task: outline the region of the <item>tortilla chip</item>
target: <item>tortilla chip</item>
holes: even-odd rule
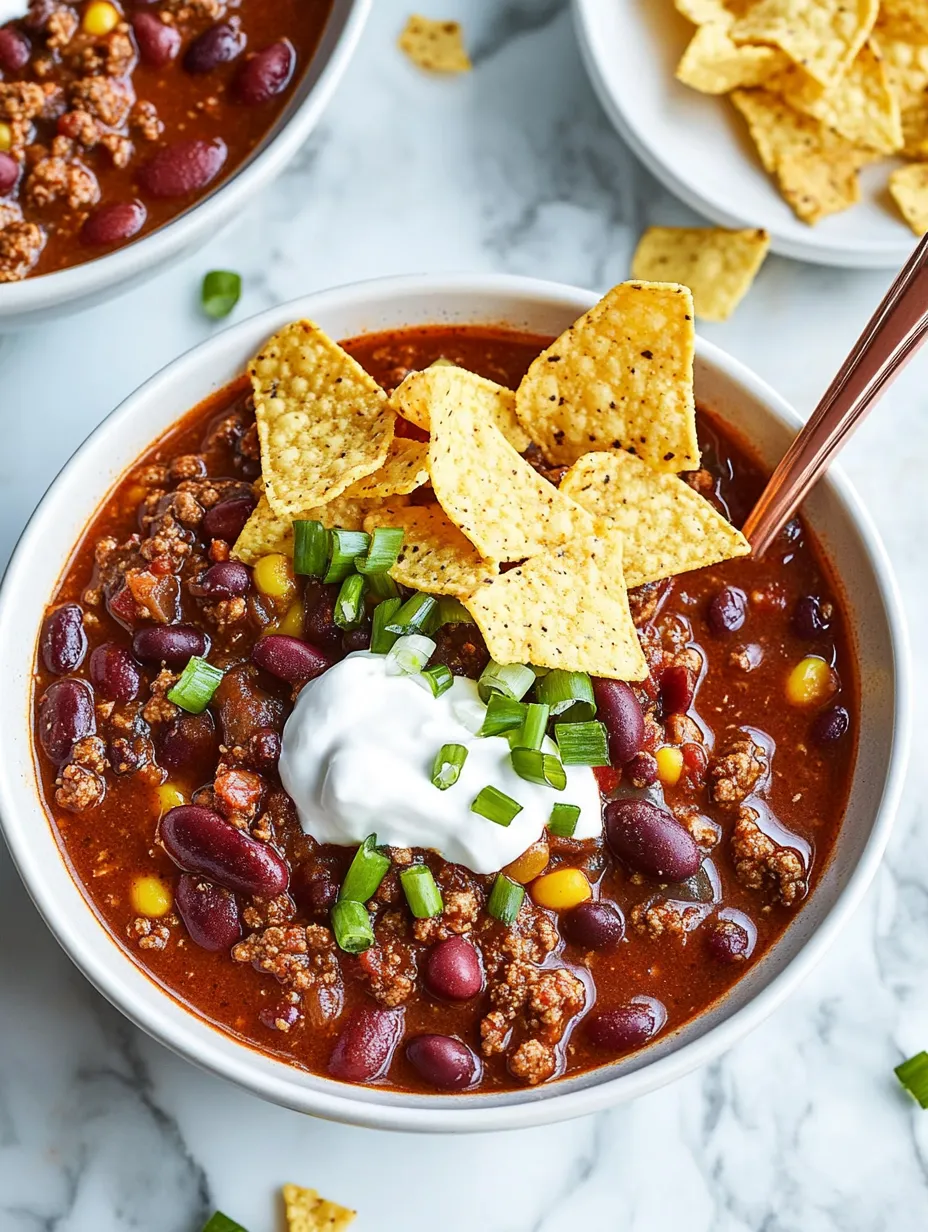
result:
[[[517,413],[526,431],[552,464],[567,465],[594,448],[627,448],[659,470],[675,471],[697,468],[699,463],[693,390],[693,361],[695,342],[692,295],[687,287],[664,283],[625,282],[616,286],[533,361],[517,392]]]
[[[624,451],[590,453],[576,462],[564,477],[560,488],[596,518],[609,520],[624,536],[624,573],[627,586],[633,587],[750,553],[748,541],[712,505],[676,475],[659,474]]]
[[[928,158],[928,94],[923,93],[916,102],[905,109],[902,114],[903,152],[906,157],[918,160]]]
[[[468,378],[479,396],[486,413],[497,425],[516,450],[520,453],[527,449],[531,441],[516,416],[514,392],[476,374],[468,373]],[[397,413],[424,431],[430,431],[429,404],[432,387],[427,380],[420,380],[421,373],[413,372],[408,375],[394,391],[390,398],[391,405]],[[465,371],[449,361],[440,360],[423,371],[428,372],[437,367]]]
[[[928,163],[913,163],[893,171],[889,179],[889,191],[906,222],[917,236],[921,236],[928,232]]]
[[[464,45],[462,28],[459,22],[434,20],[418,15],[411,15],[398,39],[398,46],[417,66],[429,71],[441,73],[457,73],[469,71],[472,65]]]
[[[480,629],[492,658],[501,663],[531,663],[537,666],[587,672],[597,676],[636,681],[647,677],[648,670],[630,613],[622,566],[622,534],[605,526],[600,533],[581,533],[566,544],[543,553],[486,583],[463,601]]]
[[[928,4],[923,0],[881,0],[880,9],[876,27],[881,35],[910,44],[921,45],[928,45]]]
[[[878,46],[890,90],[896,97],[903,112],[917,101],[928,86],[928,46],[917,45],[889,37],[879,28]]]
[[[427,483],[429,478],[427,466],[428,448],[427,443],[406,438],[394,437],[383,466],[365,478],[358,481],[345,491],[344,496],[358,500],[376,498],[383,498],[399,494],[407,494]]]
[[[674,0],[675,7],[679,13],[694,24],[719,23],[728,26],[749,7],[752,0]]]
[[[786,69],[790,62],[783,52],[776,48],[749,44],[739,45],[733,42],[723,23],[710,23],[699,26],[689,43],[676,69],[675,76],[685,85],[706,94],[724,94],[736,88],[761,85],[773,75]]]
[[[261,497],[232,549],[232,555],[249,566],[254,565],[262,556],[273,553],[293,554],[293,520],[318,520],[327,528],[337,527],[348,530],[362,530],[365,518],[382,504],[381,499],[354,499],[347,494],[323,505],[299,512],[294,519],[279,517],[272,509],[265,495]],[[405,499],[397,496],[394,504]]]
[[[248,366],[254,393],[263,474],[268,501],[278,515],[293,517],[309,507],[325,503],[383,465],[393,438],[395,415],[388,405],[386,395],[361,366],[311,321],[299,321],[285,327],[273,336]]]
[[[500,572],[497,564],[483,558],[437,504],[424,506],[399,507],[388,504],[372,512],[365,518],[364,529],[369,533],[377,526],[403,527],[404,533],[403,549],[389,574],[400,584],[426,593],[463,597]]]
[[[780,48],[821,85],[829,86],[839,79],[853,61],[873,29],[879,8],[879,0],[758,0],[731,27],[731,36],[735,42],[770,44]]]
[[[282,1187],[288,1232],[340,1232],[351,1224],[356,1217],[356,1212],[320,1197],[317,1191],[300,1187],[292,1184],[286,1184]]]
[[[768,251],[770,239],[765,230],[730,231],[719,228],[673,228],[651,227],[643,234],[633,258],[632,273],[636,279],[674,282],[688,286],[692,291],[696,316],[712,321],[722,321],[728,318],[749,288]]]

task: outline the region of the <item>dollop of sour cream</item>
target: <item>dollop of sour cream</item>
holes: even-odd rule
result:
[[[279,767],[282,784],[294,802],[303,831],[322,843],[353,846],[374,832],[380,845],[427,848],[480,874],[493,873],[512,861],[541,836],[557,801],[580,806],[575,838],[596,838],[602,829],[601,800],[594,774],[588,767],[567,767],[567,787],[562,791],[527,782],[512,769],[509,742],[503,737],[477,736],[484,709],[474,682],[457,676],[450,688],[438,698],[411,677],[388,673],[386,656],[357,651],[303,687],[284,729]],[[507,827],[471,812],[471,804],[484,786],[494,786],[522,805],[522,810]],[[444,791],[431,783],[432,764],[441,746],[461,743],[469,752],[457,783]],[[546,740],[545,751],[556,752],[553,742]]]
[[[28,6],[27,0],[0,0],[0,25],[4,25],[8,22],[25,16]]]

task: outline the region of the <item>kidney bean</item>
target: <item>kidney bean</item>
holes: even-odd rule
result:
[[[176,142],[160,150],[139,172],[139,182],[144,191],[156,198],[167,199],[181,197],[200,191],[214,179],[224,165],[227,155],[227,147],[224,141],[218,137],[211,140],[193,139]]]
[[[6,196],[13,191],[19,179],[20,173],[20,165],[14,158],[3,151],[0,155],[0,196]]]
[[[192,656],[202,657],[207,651],[207,639],[202,631],[190,625],[155,625],[141,628],[134,633],[132,645],[135,656],[144,662],[164,663],[173,668],[182,668]]]
[[[218,709],[224,743],[230,747],[247,745],[252,735],[259,729],[269,728],[279,731],[283,724],[283,703],[265,691],[258,682],[259,670],[251,663],[243,663],[226,672],[214,695],[214,700]]]
[[[328,585],[316,582],[308,582],[304,592],[304,637],[314,645],[327,652],[337,655],[342,645],[342,631],[334,622],[334,607],[340,588],[338,584]]]
[[[726,586],[719,590],[710,602],[707,612],[707,622],[711,631],[718,637],[723,637],[735,632],[744,625],[747,612],[747,597],[743,591],[736,587]]]
[[[314,679],[331,665],[331,659],[314,646],[295,637],[283,634],[271,634],[260,639],[252,649],[252,662],[277,677],[292,683]]]
[[[209,567],[197,582],[194,593],[211,598],[222,599],[244,596],[249,590],[251,583],[251,572],[243,563],[229,560],[217,563]]]
[[[86,682],[74,678],[56,681],[49,686],[40,701],[38,712],[39,738],[45,753],[56,766],[63,764],[67,759],[75,742],[96,732],[93,691]]]
[[[331,870],[308,864],[297,865],[293,872],[290,892],[301,911],[316,918],[325,919],[337,899],[339,887]]]
[[[474,1085],[481,1075],[481,1064],[474,1052],[460,1040],[450,1036],[438,1034],[425,1034],[411,1038],[406,1047],[406,1057],[423,1079],[431,1085],[444,1090],[462,1090]]]
[[[659,1002],[642,999],[620,1007],[596,1014],[587,1020],[586,1033],[589,1040],[594,1046],[615,1053],[623,1053],[639,1047],[659,1031],[666,1019],[666,1014]]]
[[[271,728],[261,728],[249,738],[247,752],[247,760],[258,772],[273,770],[278,764],[281,751],[281,736]]]
[[[632,870],[661,881],[683,881],[695,875],[700,866],[702,855],[694,839],[681,823],[670,813],[646,800],[624,799],[608,802],[605,811],[605,827],[607,842],[613,854],[625,862]]]
[[[847,709],[840,705],[835,705],[820,712],[813,721],[810,730],[810,739],[817,745],[827,745],[835,742],[842,738],[848,730],[850,721]]]
[[[254,498],[247,496],[228,499],[218,503],[206,512],[201,523],[201,529],[204,536],[209,539],[219,539],[232,543],[237,539],[255,506]]]
[[[751,940],[746,929],[733,920],[719,919],[708,929],[706,938],[708,951],[716,961],[726,964],[741,962],[747,958],[751,945]]]
[[[792,614],[791,625],[796,636],[804,640],[814,640],[829,630],[831,622],[825,615],[818,597],[811,595],[804,595],[797,600]]]
[[[560,923],[562,933],[568,941],[586,950],[603,950],[613,948],[622,941],[625,931],[624,917],[618,905],[608,900],[583,902],[562,916]]]
[[[296,52],[289,40],[283,39],[266,47],[244,62],[239,69],[235,85],[235,91],[240,101],[248,105],[259,105],[268,101],[283,91],[291,80],[296,64]]]
[[[388,1068],[394,1051],[402,1035],[404,1016],[403,1009],[357,1008],[349,1015],[331,1055],[328,1068],[333,1077],[350,1082],[369,1082],[383,1075]]]
[[[433,945],[426,954],[423,978],[427,988],[436,995],[446,1000],[457,1001],[467,1000],[479,993],[484,985],[484,975],[479,954],[470,942],[459,936],[453,936]]]
[[[192,940],[203,949],[215,952],[228,950],[241,938],[242,930],[239,908],[235,898],[228,890],[195,876],[185,873],[179,879],[175,894],[175,906]]]
[[[266,1028],[288,1032],[299,1022],[301,1015],[298,1007],[284,999],[279,999],[271,1005],[262,1007],[258,1013],[259,1020]]]
[[[169,771],[198,771],[205,777],[213,769],[218,748],[218,738],[212,716],[207,710],[198,715],[180,714],[169,724],[160,737],[158,747],[158,763]]]
[[[696,682],[693,672],[681,663],[664,668],[660,676],[660,695],[662,711],[665,716],[673,714],[685,714],[692,705]]]
[[[276,850],[228,824],[220,815],[207,808],[196,805],[182,805],[167,811],[160,824],[161,842],[170,858],[183,870],[208,879],[236,893],[273,897],[287,889],[289,876],[288,867]]]
[[[114,643],[103,643],[95,648],[90,657],[89,664],[90,678],[96,692],[107,701],[127,703],[135,699],[139,691],[141,676],[138,666],[129,652]]]
[[[355,651],[367,650],[370,647],[371,631],[370,627],[364,627],[353,630],[344,632],[342,638],[342,647],[346,655]]]
[[[641,750],[644,737],[644,720],[641,706],[631,687],[626,682],[599,678],[594,678],[592,682],[597,708],[597,716],[607,728],[610,758],[614,765],[625,765]]]
[[[93,246],[107,246],[127,240],[138,233],[144,225],[147,218],[147,212],[144,205],[137,200],[106,203],[89,215],[82,228],[81,237],[84,242]]]
[[[180,49],[181,35],[175,26],[166,24],[153,14],[140,11],[133,16],[132,23],[141,62],[146,65],[158,68],[163,67],[175,59]]]
[[[632,785],[637,788],[645,788],[651,786],[658,780],[658,768],[656,759],[651,753],[643,752],[635,756],[626,766],[624,772]]]
[[[184,69],[190,74],[204,74],[212,71],[221,65],[231,62],[243,51],[246,41],[245,36],[237,26],[231,23],[221,22],[209,28],[192,41],[185,54],[183,62]]]
[[[24,68],[28,62],[31,52],[31,46],[27,37],[10,25],[0,28],[0,69],[13,73],[17,72]]]
[[[88,646],[83,624],[83,612],[79,605],[71,603],[60,606],[46,616],[43,624],[40,642],[42,658],[47,669],[58,676],[74,670],[83,660]]]

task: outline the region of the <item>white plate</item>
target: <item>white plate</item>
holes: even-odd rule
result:
[[[886,188],[891,159],[863,170],[862,197],[860,203],[811,227],[796,218],[759,163],[742,120],[726,97],[705,96],[676,82],[673,70],[694,28],[676,12],[670,0],[573,0],[575,23],[583,56],[602,105],[619,132],[644,164],[673,193],[708,219],[728,227],[764,227],[771,235],[773,252],[800,260],[827,265],[866,268],[900,267],[916,243],[908,227],[895,215]]]

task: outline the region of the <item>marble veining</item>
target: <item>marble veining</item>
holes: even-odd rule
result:
[[[360,1208],[362,1232],[552,1232],[585,1227],[647,1232],[920,1232],[928,1226],[928,1121],[896,1087],[891,1066],[928,1043],[928,762],[917,746],[928,725],[928,659],[916,652],[916,753],[891,850],[875,885],[840,940],[803,987],[765,1024],[724,1058],[635,1104],[580,1121],[502,1136],[414,1139],[327,1125],[265,1104],[193,1068],[129,1026],[75,971],[44,928],[5,855],[0,856],[0,1224],[1,1232],[196,1232],[216,1204],[256,1232],[278,1228],[274,1189],[291,1178]],[[696,221],[640,168],[607,123],[584,76],[565,0],[433,0],[428,12],[464,20],[476,66],[471,77],[432,81],[405,64],[392,45],[411,5],[378,0],[359,53],[322,125],[280,181],[202,251],[119,300],[54,325],[0,339],[4,446],[0,454],[0,556],[4,561],[46,484],[98,420],[149,374],[216,328],[197,312],[199,278],[211,267],[239,269],[246,283],[238,318],[317,287],[393,272],[502,269],[602,288],[626,275],[633,244],[644,225]],[[888,273],[831,271],[772,258],[734,320],[703,332],[757,370],[807,414],[890,280]],[[878,524],[897,571],[916,649],[928,633],[928,545],[924,472],[928,454],[927,355],[914,363],[846,451],[845,463]]]

